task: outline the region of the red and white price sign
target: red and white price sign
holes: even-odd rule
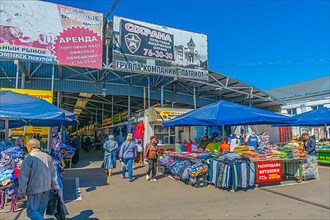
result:
[[[280,181],[282,180],[282,162],[280,161],[268,161],[266,162],[258,162],[257,165],[257,183],[264,183]]]

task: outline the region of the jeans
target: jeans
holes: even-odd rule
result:
[[[50,191],[46,191],[46,192],[35,194],[30,195],[28,196],[27,205],[27,216],[32,220],[44,220],[44,214],[47,207],[48,201],[49,201]]]
[[[128,169],[128,179],[132,179],[133,171],[133,166],[132,168],[133,162],[133,158],[129,158],[131,159],[124,159],[122,160],[123,164],[122,169],[122,176],[124,176],[125,178],[126,173],[126,169]]]
[[[157,166],[157,159],[148,159],[149,168],[148,169],[147,174],[149,177],[151,172],[151,179],[152,179],[156,176]]]

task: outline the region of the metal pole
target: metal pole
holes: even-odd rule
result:
[[[25,75],[26,74],[22,73],[21,84],[21,85],[22,90],[25,86]]]
[[[144,94],[143,98],[144,96],[144,102],[143,105],[145,110],[146,108],[146,87],[143,88]]]
[[[149,109],[151,104],[150,103],[150,79],[148,75],[148,107]]]
[[[222,125],[222,137],[224,140],[225,136],[225,127],[226,126]]]
[[[194,109],[196,109],[196,90],[195,85],[194,83],[193,91],[194,95],[193,93],[194,97],[193,95],[194,106]]]
[[[9,120],[7,119],[5,119],[5,140],[7,140],[9,136]]]
[[[111,106],[111,115],[113,121],[114,113],[114,97],[112,94],[112,99],[111,104],[112,108]]]
[[[17,64],[17,66],[16,69],[17,67],[16,72],[16,83],[15,87],[17,90],[18,86],[19,74],[19,68]],[[18,61],[17,60],[17,62],[18,62]]]
[[[131,115],[131,98],[132,97],[128,96],[128,114],[127,118],[129,119]]]
[[[161,86],[161,107],[164,107],[164,86]]]
[[[57,107],[60,107],[60,92],[57,92]]]
[[[104,104],[102,102],[102,114],[101,112],[102,116],[102,122],[104,118]]]
[[[52,79],[51,84],[51,90],[54,91],[54,79],[55,71],[55,67],[56,66],[52,65],[52,76],[51,81]]]

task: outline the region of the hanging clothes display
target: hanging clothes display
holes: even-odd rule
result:
[[[144,122],[142,122],[138,124],[135,129],[134,134],[134,138],[139,139],[141,138],[144,132],[145,127],[143,123]]]
[[[18,185],[18,180],[20,169],[24,156],[24,152],[22,148],[18,147],[14,147],[4,151],[2,151],[0,155],[0,210],[4,208],[7,195],[11,197],[11,204],[10,211],[15,212],[17,207],[16,206],[17,201]]]
[[[209,163],[208,180],[211,183],[215,185],[215,187],[230,190],[246,189],[250,187],[255,187],[255,168],[254,164],[247,159],[240,156],[234,153],[228,153],[224,155],[217,158],[213,157],[214,158],[209,159]]]

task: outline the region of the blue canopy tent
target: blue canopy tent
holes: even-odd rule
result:
[[[279,114],[264,110],[222,100],[203,107],[189,112],[178,117],[174,119],[163,123],[163,127],[188,126],[211,126],[234,125],[245,125],[268,124],[280,124],[289,123],[295,122],[290,117],[284,116]]]
[[[75,115],[69,111],[63,110],[65,114],[65,121],[48,119],[46,120],[37,120],[35,119],[26,121],[18,120],[11,120],[10,119],[8,128],[16,128],[24,126],[36,126],[47,127],[64,126],[66,127],[75,125],[79,124],[79,122]],[[4,120],[0,120],[0,130],[5,129],[5,122]]]
[[[0,91],[0,120],[5,121],[6,137],[7,139],[8,135],[9,123],[10,120],[22,122],[26,124],[32,124],[33,120],[37,120],[57,122],[62,122],[66,120],[66,117],[64,111],[51,104],[44,100],[29,96],[9,91]]]
[[[316,126],[314,127],[321,126],[330,125],[330,108],[323,107],[325,108],[321,108],[303,113],[295,116],[291,117],[294,121],[294,123],[284,124],[276,125],[272,125],[275,126]]]

